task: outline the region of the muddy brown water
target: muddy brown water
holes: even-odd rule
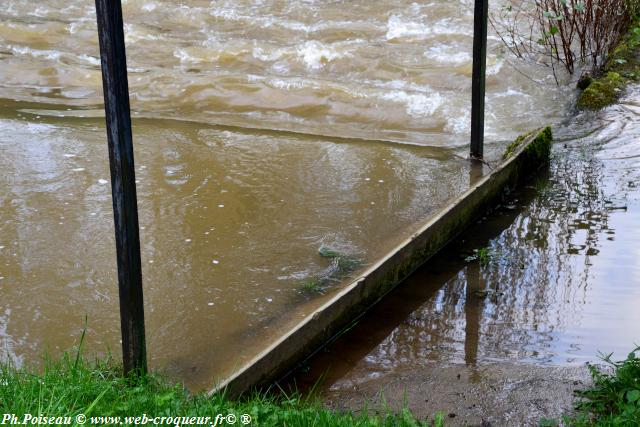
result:
[[[337,1],[195,1],[190,3],[123,0],[138,186],[146,315],[150,365],[184,381],[192,389],[210,387],[331,296],[348,276],[324,283],[322,287],[304,286],[331,269],[330,261],[318,254],[319,247],[329,246],[368,265],[405,237],[415,223],[427,217],[470,185],[467,157],[471,62],[472,2],[353,1],[347,6]],[[97,40],[93,2],[5,0],[0,17],[0,356],[19,365],[37,363],[43,352],[57,353],[76,344],[88,316],[87,351],[119,354],[119,323],[112,219]],[[496,36],[490,36],[487,77],[487,152],[495,158],[509,140],[543,123],[559,123],[568,113],[574,94],[572,88],[557,88],[547,69],[517,64],[502,52]],[[443,300],[433,308],[450,330],[460,323],[461,298],[453,310]],[[456,336],[431,350],[457,357]],[[578,314],[581,300],[571,295],[568,312]],[[525,348],[522,357],[538,358]],[[464,292],[460,282],[451,292]],[[526,294],[515,293],[514,304]]]

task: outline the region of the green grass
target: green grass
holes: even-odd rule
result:
[[[123,378],[121,368],[110,359],[90,361],[66,355],[59,360],[46,359],[43,368],[37,372],[24,369],[18,369],[7,363],[0,363],[0,414],[15,414],[21,423],[25,414],[49,416],[70,416],[74,426],[77,414],[84,414],[87,418],[86,425],[91,425],[90,417],[133,417],[145,414],[149,417],[176,416],[212,417],[211,424],[216,414],[234,414],[238,420],[235,425],[241,426],[240,418],[244,413],[251,416],[251,426],[424,426],[432,424],[417,421],[406,408],[395,414],[390,411],[380,414],[363,411],[359,414],[337,412],[324,408],[316,401],[303,399],[296,396],[273,396],[257,393],[233,401],[220,394],[209,396],[202,394],[188,394],[181,385],[169,382],[163,377],[153,374],[133,379]],[[442,417],[436,417],[434,425],[442,425]]]
[[[465,262],[470,262],[477,261],[483,267],[487,266],[502,254],[488,247],[481,247],[473,250],[473,254],[469,255],[464,258]]]
[[[618,362],[611,361],[611,354],[602,356],[603,361],[609,366],[609,370],[603,370],[589,364],[594,383],[590,389],[576,393],[581,398],[576,407],[576,413],[570,418],[565,418],[565,424],[578,427],[587,426],[640,426],[640,359],[635,355],[640,350],[638,346],[625,360]]]
[[[302,283],[301,290],[306,293],[322,293],[322,286],[320,282],[317,278],[311,278]]]

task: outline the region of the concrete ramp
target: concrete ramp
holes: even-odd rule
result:
[[[547,127],[518,138],[507,147],[502,162],[487,175],[481,178],[464,193],[451,201],[434,216],[415,227],[415,233],[398,245],[385,256],[362,272],[359,277],[346,286],[331,299],[304,319],[230,377],[213,389],[211,394],[226,388],[227,396],[234,397],[255,387],[261,386],[280,378],[300,362],[314,353],[342,330],[347,327],[410,274],[470,225],[488,209],[499,203],[503,195],[548,163],[552,138],[551,129]]]

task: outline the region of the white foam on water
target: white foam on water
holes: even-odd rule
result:
[[[146,3],[141,6],[141,10],[148,12],[150,12],[156,9],[157,8],[157,4],[152,2],[147,2],[149,3]]]
[[[82,54],[78,56],[79,59],[92,65],[97,66],[101,65],[101,61],[100,58],[97,58],[86,54]]]
[[[313,89],[313,83],[308,81],[304,79],[293,78],[289,79],[279,79],[273,78],[268,81],[269,85],[277,89],[291,90],[292,89],[296,90],[306,88]]]
[[[175,49],[173,53],[174,57],[178,58],[182,64],[186,62],[191,63],[196,63],[201,62],[201,59],[197,58],[194,57],[188,54],[185,50],[181,49]]]
[[[140,26],[137,24],[132,24],[124,23],[124,30],[126,43],[134,43],[140,41],[156,41],[161,40],[161,37],[151,34],[143,30],[138,28]]]
[[[470,132],[470,122],[471,124],[470,112],[467,110],[460,110],[454,111],[448,110],[450,111],[444,115],[447,117],[446,122],[444,129],[446,132],[450,132],[456,134],[464,134]]]
[[[67,31],[72,34],[74,34],[78,32],[78,30],[87,25],[85,24],[87,23],[79,21],[75,21],[75,22],[70,23],[67,28]]]
[[[460,51],[453,46],[441,45],[437,45],[429,48],[424,54],[425,57],[438,63],[459,65],[473,62],[472,61],[471,52]]]
[[[381,95],[382,99],[394,102],[406,104],[406,112],[413,117],[423,117],[433,115],[436,111],[444,102],[444,98],[439,94],[434,92],[429,94],[423,93],[410,93],[403,90],[388,92]]]
[[[308,69],[320,69],[328,63],[344,55],[339,53],[334,48],[314,40],[305,42],[305,43],[297,48],[297,54],[303,61]]]
[[[396,14],[389,17],[387,24],[386,40],[391,40],[410,37],[414,38],[418,37],[423,38],[431,33],[430,27],[422,23],[406,20]]]
[[[33,57],[44,58],[51,60],[57,61],[62,56],[62,52],[51,50],[44,50],[32,49],[28,47],[8,45],[8,49],[15,55],[28,55]]]
[[[252,56],[257,59],[264,62],[273,62],[278,60],[284,56],[287,52],[287,49],[283,48],[279,48],[268,51],[255,45],[252,51]]]
[[[487,59],[488,65],[487,63],[486,74],[489,75],[494,75],[498,74],[501,70],[503,65],[504,65],[504,61],[496,59],[497,58],[488,57]]]
[[[500,98],[513,96],[522,97],[530,97],[530,95],[518,90],[512,89],[514,88],[509,87],[506,91],[492,94],[493,97]]]

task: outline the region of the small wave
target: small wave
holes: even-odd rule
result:
[[[393,91],[395,92],[386,93],[381,96],[382,99],[405,104],[407,113],[413,117],[423,117],[433,115],[438,108],[443,104],[444,98],[437,93],[426,94],[422,93],[409,93],[405,91]]]
[[[272,62],[276,61],[280,59],[287,54],[287,50],[284,48],[278,48],[268,51],[267,50],[257,46],[255,46],[252,51],[252,56],[257,59],[264,62]]]
[[[471,63],[472,57],[470,52],[471,46],[469,48],[469,52],[461,51],[453,46],[441,45],[430,47],[424,54],[424,56],[429,59],[438,63],[459,65],[464,64]]]
[[[91,65],[97,66],[101,65],[101,60],[98,58],[86,54],[82,54],[78,56],[82,61],[87,62]]]
[[[298,56],[302,59],[308,69],[312,70],[321,68],[330,62],[344,55],[338,52],[332,47],[323,44],[317,41],[313,40],[305,42],[302,46],[298,47],[297,52]]]
[[[464,22],[462,22],[448,18],[439,20],[433,23],[427,23],[410,20],[398,15],[393,15],[388,19],[387,28],[386,39],[390,41],[398,39],[425,39],[434,36],[472,36],[472,28]],[[426,14],[420,19],[427,19]]]
[[[386,36],[387,40],[391,40],[409,37],[423,37],[430,34],[430,29],[425,24],[421,23],[403,20],[403,18],[397,15],[392,15],[389,19],[387,25],[387,31]]]
[[[141,6],[141,10],[146,12],[150,12],[156,9],[157,8],[157,4],[152,2],[149,2],[145,3]]]
[[[492,96],[496,98],[501,98],[514,96],[521,97],[529,97],[531,96],[521,91],[516,90],[509,87],[506,91],[493,94]]]
[[[59,60],[62,55],[61,51],[31,49],[31,48],[19,46],[8,46],[9,50],[15,55],[28,55],[33,57],[44,58],[55,61]]]
[[[464,134],[470,132],[470,126],[471,120],[469,111],[458,111],[456,116],[449,116],[446,120],[444,130],[456,134]]]

